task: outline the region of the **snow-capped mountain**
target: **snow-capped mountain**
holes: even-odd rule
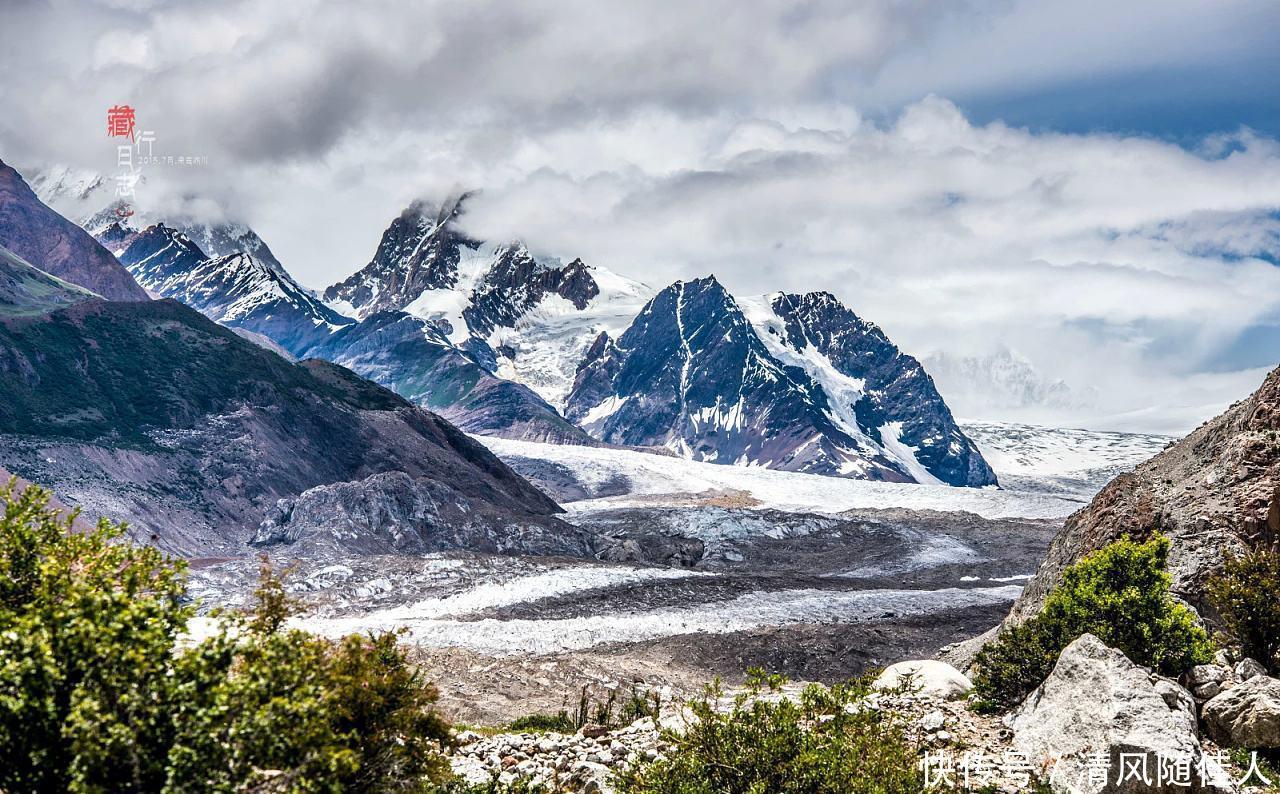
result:
[[[457,227],[466,203],[466,195],[434,207],[421,202],[411,205],[386,229],[372,260],[355,274],[325,291],[324,297],[336,310],[361,319],[379,311],[400,310],[432,322],[452,344],[468,352],[495,375],[524,384],[558,409],[562,407],[581,359],[600,332],[621,333],[652,294],[651,288],[577,259],[569,262],[535,256],[521,243],[491,245],[471,239]]]
[[[1000,417],[1019,416],[1030,413],[1075,413],[1092,410],[1096,412],[1099,395],[1093,387],[1077,388],[1061,379],[1046,377],[1024,356],[1005,347],[983,356],[961,356],[937,351],[926,357],[924,363],[953,408],[964,416],[996,415]]]
[[[457,402],[438,366],[456,366],[460,357],[439,352],[450,344],[490,375],[523,384],[596,438],[614,444],[668,447],[690,458],[891,481],[986,485],[996,480],[978,452],[958,428],[918,361],[902,354],[878,331],[827,295],[776,296],[738,303],[712,278],[676,285],[656,295],[646,286],[584,263],[536,256],[523,244],[490,245],[460,231],[466,196],[436,207],[416,202],[390,224],[369,264],[323,294],[335,309],[367,320],[396,309],[425,322],[419,326],[398,318],[366,336],[358,326],[339,336],[360,341],[354,354],[341,350],[338,338],[319,352],[443,413]],[[557,426],[556,416],[521,401],[521,418],[511,429],[495,422],[495,411],[476,430],[511,438]],[[396,344],[387,346],[387,328],[396,328]]]
[[[688,458],[866,479],[976,486],[995,484],[995,477],[973,444],[962,434],[920,363],[896,349],[874,325],[864,322],[828,294],[779,295],[739,303],[712,277],[674,284],[657,294],[616,341],[607,334],[599,335],[583,361],[566,404],[566,416],[603,441],[618,444],[667,447]]]
[[[373,258],[364,267],[342,282],[328,288],[322,297],[340,311],[360,319],[380,311],[403,309],[428,290],[451,289],[458,285],[460,263],[465,253],[474,251],[481,246],[460,232],[456,222],[466,195],[451,199],[437,208],[418,201],[406,209],[385,231]]]
[[[61,165],[55,165],[36,173],[29,184],[42,201],[82,227],[114,253],[124,250],[133,235],[150,226],[161,222],[185,235],[194,242],[210,257],[221,257],[236,253],[247,253],[264,264],[283,271],[283,267],[269,247],[256,232],[245,224],[226,219],[202,219],[184,208],[160,213],[141,202],[132,202],[128,208],[129,215],[123,217],[121,210],[126,204],[115,197],[113,179],[98,172]],[[200,203],[189,197],[191,205]]]
[[[117,253],[122,252],[141,230],[160,223],[186,236],[211,258],[223,257],[238,253],[248,254],[256,260],[288,277],[285,269],[265,242],[253,229],[242,223],[225,221],[203,221],[181,213],[162,216],[132,208],[133,215],[122,217],[121,208],[125,205],[116,201],[93,214],[81,225],[106,246]]]
[[[264,335],[292,353],[300,355],[314,345],[326,339],[335,331],[354,322],[334,311],[293,280],[282,267],[271,265],[243,251],[220,256],[210,256],[184,233],[162,223],[148,227],[131,238],[119,258],[139,282],[154,294],[179,300],[220,323]]]

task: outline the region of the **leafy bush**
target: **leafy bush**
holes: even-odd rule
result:
[[[1153,668],[1166,675],[1176,675],[1211,658],[1211,646],[1206,632],[1198,625],[1193,612],[1170,597],[1170,576],[1164,571],[1169,549],[1169,539],[1159,535],[1143,544],[1125,538],[1087,556],[1065,570],[1061,583],[1048,595],[1042,612],[1019,626],[1007,628],[976,656],[974,683],[982,709],[1000,711],[1013,707],[1049,676],[1062,650],[1082,634],[1092,633],[1108,645],[1124,652],[1135,663]]]
[[[506,727],[509,732],[547,732],[574,733],[578,728],[565,710],[561,710],[555,714],[536,713],[520,717],[514,720]]]
[[[1209,600],[1221,615],[1228,629],[1240,643],[1245,656],[1257,660],[1273,675],[1280,673],[1280,661],[1276,658],[1280,650],[1280,572],[1280,554],[1273,550],[1257,550],[1241,556],[1228,558],[1221,572],[1210,579],[1208,586]]]
[[[663,759],[623,771],[617,783],[621,794],[843,794],[910,792],[916,794],[925,789],[916,749],[893,716],[858,704],[869,691],[869,677],[829,689],[809,686],[797,702],[786,698],[773,704],[757,697],[767,689],[777,689],[782,679],[765,677],[756,671],[728,714],[719,712],[713,704],[723,696],[718,687],[712,687],[703,698],[690,704],[698,719],[684,735],[672,734],[668,738],[674,746]]]
[[[418,678],[393,635],[348,638],[336,643],[282,626],[290,608],[280,580],[266,567],[253,614],[223,616],[219,632],[185,649],[180,639],[194,611],[184,602],[184,566],[153,549],[133,546],[122,538],[122,528],[103,521],[90,532],[73,531],[71,520],[48,508],[48,493],[33,487],[15,496],[13,483],[0,490],[6,507],[0,530],[0,791],[143,792],[232,791],[427,791],[450,776],[440,749],[450,741],[448,727],[431,708],[437,692]]]

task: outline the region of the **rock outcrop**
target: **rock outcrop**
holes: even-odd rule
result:
[[[373,258],[362,268],[344,281],[328,288],[323,296],[326,301],[348,305],[357,318],[362,319],[376,312],[401,309],[428,290],[453,287],[458,281],[458,266],[465,252],[473,251],[481,245],[462,233],[457,224],[466,195],[449,199],[437,208],[418,201],[410,206],[385,230]]]
[[[1173,680],[1154,675],[1131,662],[1122,652],[1108,647],[1091,634],[1084,634],[1063,651],[1051,676],[1005,719],[1013,732],[1013,746],[1026,754],[1033,764],[1053,765],[1050,780],[1055,790],[1086,793],[1119,791],[1184,792],[1223,790],[1226,777],[1204,753],[1198,735],[1194,698]],[[1189,771],[1184,780],[1156,781],[1161,758],[1180,761]],[[1124,777],[1126,758],[1130,769],[1146,769],[1146,780]],[[1209,767],[1202,780],[1194,771],[1203,764]]]
[[[424,553],[457,550],[482,552],[591,557],[593,535],[546,516],[515,516],[484,501],[467,496],[443,480],[422,477],[414,478],[402,472],[385,472],[361,480],[313,487],[294,498],[281,500],[256,533],[251,543],[263,546],[287,544],[297,550],[323,548],[358,554]]]
[[[1172,539],[1169,561],[1173,592],[1194,606],[1211,624],[1216,616],[1205,595],[1205,582],[1219,568],[1226,554],[1280,539],[1280,369],[1271,372],[1256,392],[1128,474],[1122,474],[1107,485],[1087,507],[1072,515],[1051,545],[1046,559],[1011,611],[1012,620],[1021,620],[1038,612],[1050,590],[1059,583],[1064,569],[1085,555],[1125,536],[1142,540],[1158,530]]]
[[[1280,680],[1263,675],[1253,677],[1223,691],[1204,704],[1202,715],[1206,729],[1215,740],[1225,745],[1255,749],[1269,749],[1280,748]]]

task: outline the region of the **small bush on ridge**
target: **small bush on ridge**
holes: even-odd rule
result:
[[[1272,549],[1259,549],[1240,556],[1228,556],[1221,572],[1209,580],[1208,588],[1210,602],[1221,615],[1227,628],[1239,643],[1245,656],[1261,663],[1273,677],[1280,672],[1280,596],[1280,553]]]

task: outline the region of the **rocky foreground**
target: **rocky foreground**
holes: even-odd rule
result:
[[[1047,783],[1053,790],[1086,794],[1115,791],[1228,793],[1277,790],[1275,776],[1253,753],[1280,748],[1280,680],[1268,677],[1252,659],[1230,664],[1223,653],[1215,664],[1197,666],[1180,682],[1150,673],[1091,635],[1083,635],[1064,651],[1052,675],[1017,708],[1004,717],[979,713],[973,707],[970,680],[948,664],[932,660],[901,662],[886,669],[862,704],[900,720],[932,785],[1014,793]],[[473,783],[537,784],[552,792],[611,792],[613,774],[631,765],[655,760],[674,750],[696,717],[681,703],[667,703],[658,714],[615,729],[589,724],[575,733],[462,731],[453,758],[454,771]],[[797,698],[804,685],[790,684],[761,698]],[[715,707],[728,711],[735,692],[718,698]]]

